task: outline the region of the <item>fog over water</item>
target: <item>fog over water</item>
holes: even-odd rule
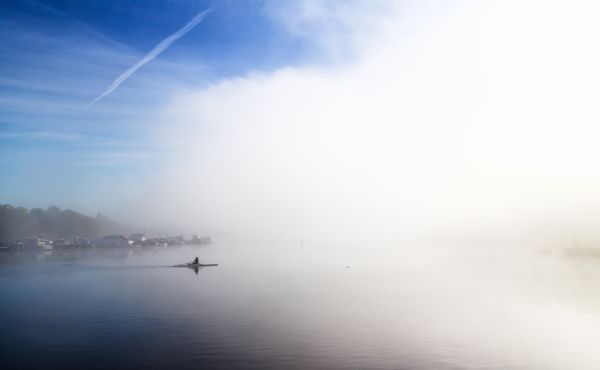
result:
[[[163,368],[201,362],[205,368],[281,368],[500,369],[596,369],[599,364],[596,347],[600,322],[600,301],[595,286],[600,278],[597,260],[556,255],[543,255],[511,249],[454,247],[452,254],[397,252],[384,263],[376,262],[318,246],[291,244],[266,245],[224,241],[209,247],[189,247],[118,251],[46,252],[42,254],[1,254],[0,285],[7,303],[0,308],[1,341],[4,361],[18,368],[134,367]],[[205,263],[219,262],[219,267],[193,269],[168,267],[197,255]],[[21,361],[29,353],[36,353],[35,364]],[[364,245],[365,255],[372,245]]]
[[[130,182],[124,180],[89,191],[111,201],[98,206],[109,215],[149,233],[212,235],[216,243],[209,247],[135,248],[121,250],[0,254],[0,288],[8,303],[0,306],[0,345],[11,364],[34,351],[43,365],[32,368],[96,367],[165,368],[193,364],[210,368],[566,369],[599,369],[600,329],[600,175],[599,114],[600,54],[597,47],[600,6],[594,2],[526,1],[465,2],[409,1],[301,1],[292,3],[265,2],[270,16],[287,32],[318,44],[313,62],[221,78],[201,87],[175,88],[141,134],[157,151],[152,170]],[[195,271],[171,266],[193,260],[220,265]]]

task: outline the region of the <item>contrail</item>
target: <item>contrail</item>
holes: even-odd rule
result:
[[[213,9],[212,7],[199,13],[195,16],[183,27],[173,34],[166,38],[157,45],[139,61],[128,69],[114,80],[108,88],[84,107],[87,108],[91,106],[112,92],[141,67],[154,59],[178,39],[186,34],[203,20]]]

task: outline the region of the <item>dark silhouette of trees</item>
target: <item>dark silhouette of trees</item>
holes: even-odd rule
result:
[[[16,207],[9,205],[0,205],[0,241],[11,240],[37,236],[53,239],[62,238],[69,239],[77,237],[92,238],[96,238],[107,234],[122,233],[127,231],[128,227],[124,225],[114,222],[107,218],[98,214],[96,217],[90,217],[71,210],[62,210],[54,205],[45,210],[39,208],[35,208],[28,210],[22,207]]]

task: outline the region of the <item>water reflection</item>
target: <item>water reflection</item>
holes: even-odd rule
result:
[[[388,253],[388,264],[367,264],[364,255],[350,256],[346,251],[281,245],[272,247],[234,245],[205,248],[184,247],[172,249],[46,251],[42,253],[4,253],[0,255],[0,286],[4,299],[0,309],[0,343],[9,362],[18,366],[21,358],[33,350],[48,368],[80,367],[131,367],[168,368],[200,363],[207,368],[389,368],[428,369],[473,368],[532,369],[597,368],[600,364],[595,348],[600,338],[600,292],[595,287],[600,278],[600,260],[567,258],[559,255],[540,256],[533,252],[472,249],[416,253],[412,251]],[[216,268],[172,268],[197,256],[204,262],[219,262]]]

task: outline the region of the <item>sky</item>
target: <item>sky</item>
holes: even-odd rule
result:
[[[600,9],[593,1],[338,1],[316,0],[280,1],[53,1],[3,1],[0,12],[0,91],[0,201],[30,207],[55,204],[92,213],[99,212],[147,224],[166,223],[187,230],[202,225],[209,231],[247,235],[275,234],[341,240],[399,240],[410,235],[487,234],[548,234],[551,230],[593,234],[600,217],[600,172],[596,163],[600,155],[597,103],[600,54],[595,45],[600,29],[596,21]],[[209,11],[191,27],[185,26],[203,11]]]
[[[265,3],[257,1],[223,1],[218,3],[206,1],[60,1],[10,0],[0,4],[0,26],[2,37],[0,48],[0,162],[0,201],[30,207],[57,204],[83,207],[90,211],[109,199],[86,200],[98,183],[107,186],[129,179],[136,179],[155,168],[160,144],[147,141],[148,127],[153,125],[160,103],[169,100],[177,89],[201,87],[221,78],[298,63],[310,53],[308,42],[293,35],[276,31],[278,27],[268,14]],[[157,58],[140,69],[99,104],[85,107],[108,88],[112,81],[163,40],[181,28],[197,14],[212,7],[211,15],[179,39]]]

